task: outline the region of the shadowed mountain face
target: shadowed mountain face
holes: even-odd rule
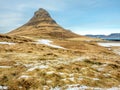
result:
[[[40,8],[39,10],[35,12],[33,17],[25,24],[17,29],[12,31],[7,34],[10,35],[18,35],[27,36],[47,38],[69,38],[78,37],[81,35],[78,35],[70,31],[63,28],[57,24],[55,20],[53,20],[48,12],[44,9]]]

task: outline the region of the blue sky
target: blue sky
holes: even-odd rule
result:
[[[33,16],[34,12],[40,8],[43,8],[47,10],[56,21],[59,24],[64,28],[72,30],[72,31],[82,35],[87,34],[107,34],[105,35],[112,33],[120,33],[120,0],[0,0],[0,33],[6,33],[17,28],[18,27],[24,24]]]

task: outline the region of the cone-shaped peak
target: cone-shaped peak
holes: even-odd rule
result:
[[[26,25],[34,25],[42,23],[51,24],[56,24],[56,22],[52,19],[50,15],[45,9],[41,8],[39,10],[34,13],[34,15]]]
[[[52,19],[50,15],[45,9],[41,8],[35,12],[34,15],[30,20],[31,21],[27,21],[29,22],[27,23],[15,30],[10,32],[10,33],[7,34],[12,35],[20,35],[25,36],[23,35],[27,36],[38,37],[42,38],[40,37],[45,38],[67,38],[78,37],[79,35],[73,33],[63,28]]]
[[[51,16],[49,14],[45,9],[41,8],[39,10],[34,13],[34,17],[39,18],[47,18]]]

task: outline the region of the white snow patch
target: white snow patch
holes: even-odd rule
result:
[[[13,45],[16,43],[8,42],[0,42],[0,44],[4,44]]]
[[[102,74],[106,77],[108,77],[112,75],[108,73],[106,74]]]
[[[44,69],[48,68],[48,66],[42,65],[38,66],[35,66],[27,70],[28,71],[32,71],[36,69]]]
[[[69,80],[74,81],[74,77],[70,77],[72,78],[69,78]]]
[[[90,67],[94,68],[98,68],[98,65],[93,65]]]
[[[108,50],[111,51],[112,50],[109,46]]]
[[[120,49],[117,49],[113,50],[113,52],[119,55],[120,55]]]
[[[48,66],[42,65],[38,67],[41,69],[45,69],[49,67]]]
[[[34,64],[24,64],[24,66],[28,68],[34,66]]]
[[[0,68],[11,68],[11,66],[0,66]]]
[[[99,78],[91,78],[96,81],[97,80],[99,80]]]
[[[6,86],[0,86],[0,90],[8,90],[8,87]]]
[[[79,77],[78,80],[83,80],[83,78],[81,77]]]
[[[120,88],[118,87],[114,87],[107,89],[108,90],[120,90]]]
[[[49,83],[53,83],[52,82],[51,80],[49,80],[45,82]]]
[[[81,68],[82,70],[86,70],[86,68]]]
[[[65,75],[65,73],[63,73],[59,72],[59,75]]]
[[[18,87],[21,89],[24,87],[20,86]]]
[[[40,44],[44,44],[51,47],[56,48],[66,49],[60,46],[51,44],[53,41],[46,39],[41,39],[40,41],[39,39],[37,43]]]
[[[98,71],[104,71],[104,68],[97,68]]]
[[[45,85],[43,88],[43,90],[48,90],[49,88],[49,86]]]
[[[120,46],[120,43],[98,43],[98,45],[106,47],[119,46]]]
[[[70,77],[74,77],[74,74],[69,74]]]
[[[67,89],[65,90],[84,90],[88,89],[88,86],[82,85],[81,86],[77,85],[69,85]]]
[[[58,86],[54,88],[49,89],[52,90],[62,90],[60,86],[59,88]]]
[[[105,67],[109,65],[108,64],[104,64],[101,66]]]
[[[50,71],[46,73],[49,74],[49,75],[54,73],[54,71]]]
[[[19,79],[23,78],[27,79],[31,77],[32,76],[25,75],[23,75],[19,77]]]
[[[63,79],[60,80],[66,81],[68,79],[65,78]]]
[[[117,87],[107,88],[93,87],[88,86],[84,85],[75,84],[73,85],[67,85],[67,88],[64,90],[120,90],[120,87]],[[56,88],[52,88],[49,90],[63,90],[62,87],[54,87]]]

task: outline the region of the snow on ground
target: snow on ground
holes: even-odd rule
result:
[[[120,49],[117,49],[113,50],[113,52],[119,55],[120,55]]]
[[[54,71],[50,71],[45,74],[49,74],[49,75],[54,73]]]
[[[60,73],[57,74],[61,75],[65,75],[65,73],[58,72]]]
[[[104,71],[104,68],[100,67],[102,68],[97,68],[98,71]]]
[[[69,85],[67,89],[65,90],[84,90],[88,89],[88,87],[83,85],[82,85],[78,87],[78,85]]]
[[[115,46],[120,47],[120,43],[98,43],[98,45],[106,47],[108,47],[108,50],[112,50],[110,47],[111,47]],[[119,55],[120,55],[120,49],[114,49],[116,50],[113,49],[114,54],[115,53]]]
[[[57,87],[49,89],[52,90],[63,90],[61,88],[57,86]]]
[[[83,80],[83,78],[81,77],[79,77],[78,80]]]
[[[37,43],[39,44],[43,44],[54,48],[57,48],[66,49],[64,48],[63,47],[51,44],[53,41],[46,39],[41,39],[40,41],[39,39]]]
[[[107,89],[108,90],[120,90],[120,88],[118,87],[114,87]]]
[[[70,77],[72,78],[68,78],[69,80],[74,81],[75,80],[74,77]]]
[[[68,60],[60,60],[55,63],[56,65],[60,64],[69,65],[71,63],[77,62],[81,62],[85,60],[85,59],[89,59],[89,57],[83,57],[85,56],[81,57],[78,57],[74,59]]]
[[[106,77],[108,77],[112,75],[108,73],[106,74],[102,74]]]
[[[79,85],[75,84],[77,85],[67,85],[67,88],[64,90],[120,90],[120,87],[116,87],[106,88],[95,87],[91,87],[84,85]],[[62,88],[57,86],[57,87],[49,89],[52,90],[62,90]]]
[[[0,90],[8,90],[8,87],[6,86],[0,86]]]
[[[48,66],[42,65],[38,66],[34,66],[26,71],[32,71],[36,69],[44,69],[48,68]]]
[[[91,78],[96,81],[97,80],[99,80],[99,78]]]
[[[45,61],[41,61],[40,63],[36,62],[38,63],[26,64],[23,65],[27,68],[28,68],[27,72],[32,71],[36,69],[45,69],[55,66],[63,64],[61,65],[65,64],[63,65],[69,65],[71,63],[77,62],[77,61],[81,62],[85,60],[87,58],[88,60],[88,57],[86,57],[82,56],[84,57],[79,57],[75,59],[67,60],[62,59],[58,60],[47,60],[47,62]],[[65,73],[58,73],[62,75],[63,74]]]
[[[4,44],[13,45],[16,43],[8,42],[0,42],[0,44]]]
[[[106,47],[119,46],[120,46],[120,43],[98,43],[98,45]]]
[[[23,75],[19,77],[19,79],[24,78],[28,79],[30,76],[26,75]]]
[[[11,66],[0,66],[0,68],[11,68]]]
[[[94,68],[98,68],[98,65],[93,65],[90,67]]]

